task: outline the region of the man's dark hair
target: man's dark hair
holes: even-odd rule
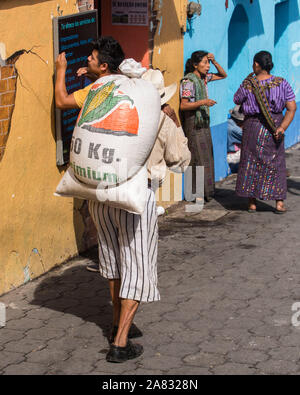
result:
[[[93,42],[93,46],[92,50],[98,50],[98,57],[99,65],[107,62],[110,72],[117,72],[119,65],[121,64],[125,57],[124,53],[120,45],[113,37],[109,36],[104,36]]]

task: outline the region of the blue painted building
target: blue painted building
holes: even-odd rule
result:
[[[220,180],[230,174],[226,159],[227,151],[227,128],[228,110],[234,106],[233,96],[242,81],[252,70],[252,63],[254,54],[261,50],[266,50],[272,53],[275,66],[271,73],[287,79],[295,91],[299,109],[300,93],[300,0],[200,0],[202,7],[202,12],[200,16],[193,16],[187,23],[187,30],[184,37],[184,64],[194,51],[202,49],[214,53],[216,59],[228,73],[227,79],[210,83],[208,86],[210,98],[216,100],[217,104],[211,110],[211,126],[214,148],[216,181]],[[295,144],[300,141],[300,111],[297,111],[295,118],[287,132],[285,142],[286,148]],[[215,71],[212,65],[211,72]]]

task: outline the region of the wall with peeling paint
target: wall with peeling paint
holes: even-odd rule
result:
[[[42,274],[85,248],[83,236],[86,229],[82,216],[82,201],[54,197],[53,193],[65,169],[56,168],[56,151],[54,121],[53,82],[53,70],[52,17],[58,15],[57,6],[63,15],[78,12],[75,1],[67,0],[0,0],[0,53],[2,60],[21,49],[32,49],[37,54],[25,53],[16,61],[15,66],[18,72],[17,87],[14,110],[12,114],[10,132],[7,140],[4,154],[0,163],[1,202],[0,209],[0,295]]]

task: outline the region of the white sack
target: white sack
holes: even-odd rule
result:
[[[125,180],[130,177],[136,172],[135,168],[143,166],[153,147],[157,134],[160,112],[160,98],[158,92],[151,83],[140,79],[133,79],[120,75],[113,75],[99,79],[95,82],[86,100],[78,119],[73,133],[70,156],[70,164],[77,178],[85,183],[100,186],[114,185]]]
[[[119,69],[122,73],[123,74],[131,78],[141,78],[143,74],[147,71],[147,68],[141,66],[141,63],[135,61],[135,60],[131,58],[127,58],[120,64]]]
[[[84,184],[77,179],[74,175],[72,168],[68,169],[56,189],[55,196],[70,197],[74,197],[82,199],[92,200],[104,203],[112,207],[121,208],[132,213],[141,215],[143,212],[146,204],[147,192],[147,171],[146,166],[143,166],[137,174],[131,179],[117,187],[114,187],[106,189],[97,189],[96,186]]]
[[[61,196],[71,196],[79,198],[96,200],[127,211],[141,214],[145,205],[143,197],[146,193],[147,183],[147,175],[141,169],[145,164],[150,154],[156,140],[160,115],[160,95],[152,83],[139,79],[131,79],[122,75],[111,75],[99,79],[93,84],[78,118],[72,137],[70,156],[70,167],[57,188],[56,195]],[[134,180],[129,181],[127,186],[127,180],[133,177]],[[143,191],[137,189],[144,187]],[[138,177],[134,176],[138,173]]]

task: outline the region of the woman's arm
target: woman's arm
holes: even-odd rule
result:
[[[180,104],[180,110],[185,111],[189,111],[196,110],[201,106],[206,106],[210,107],[214,106],[217,102],[211,99],[207,99],[201,100],[194,102],[190,102],[188,99],[182,98]]]
[[[212,77],[210,81],[221,80],[226,78],[227,77],[227,73],[225,71],[218,62],[216,62],[214,55],[215,54],[209,53],[207,56],[209,60],[216,68],[218,72],[219,73],[212,73]]]
[[[195,90],[194,83],[190,81],[186,80],[182,82],[180,89],[180,94],[181,98],[180,103],[180,110],[185,111],[191,111],[196,110],[200,107],[202,106],[206,106],[210,107],[216,104],[217,103],[213,100],[209,99],[203,99],[196,101],[192,101],[195,100]]]
[[[234,96],[233,100],[236,105],[240,105],[245,101],[247,96],[246,93],[245,88],[241,85],[239,89],[238,89],[234,95]]]
[[[282,121],[280,126],[277,129],[275,133],[275,138],[279,138],[282,136],[289,126],[293,119],[296,111],[297,110],[297,106],[295,101],[289,101],[291,102],[286,102],[286,113]]]

